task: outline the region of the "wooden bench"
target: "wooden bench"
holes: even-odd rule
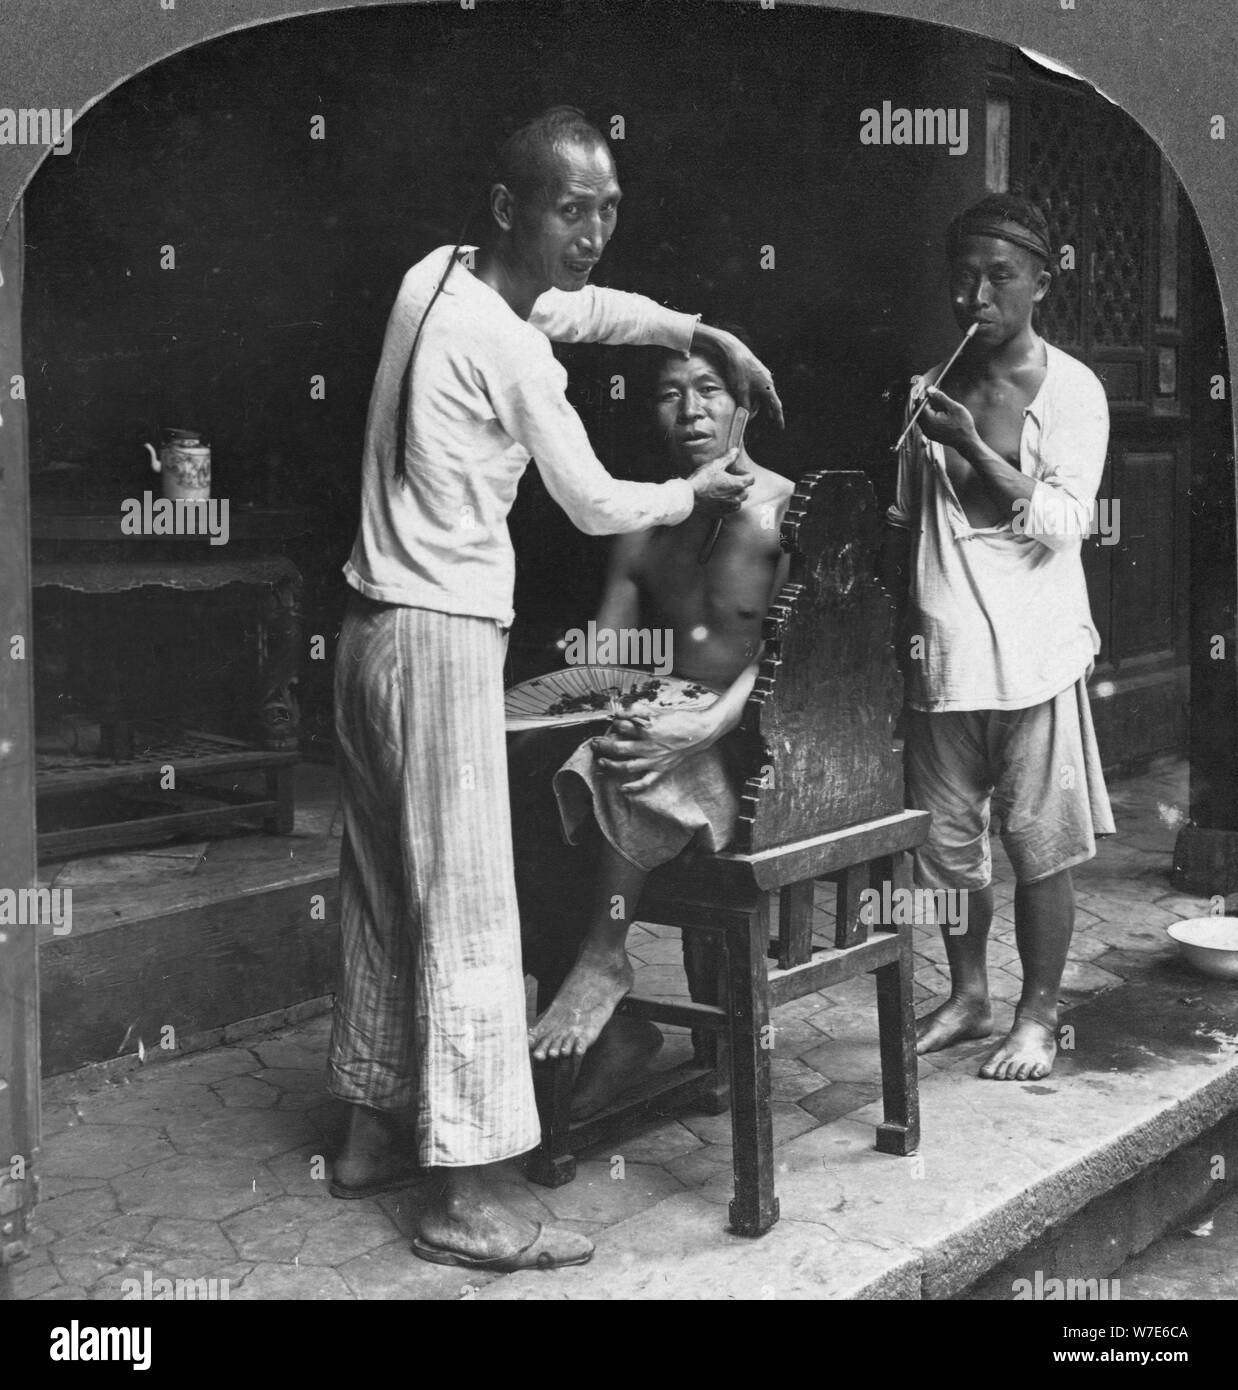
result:
[[[729,1211],[733,1231],[759,1236],[778,1220],[770,1100],[770,1061],[778,1032],[769,1030],[771,1008],[862,973],[875,972],[884,1108],[875,1146],[882,1152],[907,1156],[919,1140],[911,925],[870,927],[860,903],[864,888],[910,887],[908,852],[928,835],[928,813],[903,810],[902,769],[892,732],[901,704],[901,682],[892,647],[893,607],[873,574],[880,526],[872,486],[860,472],[820,472],[802,478],[787,510],[780,539],[791,555],[789,579],[765,619],[765,656],[741,726],[747,775],[735,840],[725,854],[683,856],[650,876],[636,919],[681,928],[692,1002],[671,1003],[630,995],[618,1007],[623,1014],[695,1030],[695,1062],[653,1074],[601,1114],[575,1123],[568,1116],[574,1064],[566,1059],[533,1065],[543,1140],[527,1164],[533,1180],[554,1187],[574,1178],[576,1153],[647,1118],[692,1103],[732,1111],[735,1194]],[[517,821],[517,875],[526,925],[529,967],[539,980],[539,1007],[547,1006],[575,949],[569,934],[579,928],[584,869],[550,842],[544,816]],[[836,919],[832,943],[813,947],[814,889],[822,877],[835,884]],[[517,802],[531,779],[547,779],[547,764],[513,775]]]

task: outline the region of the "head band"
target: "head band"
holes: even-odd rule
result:
[[[980,219],[964,219],[956,227],[951,238],[950,249],[953,255],[961,238],[972,236],[998,238],[1019,246],[1042,258],[1047,262],[1052,258],[1047,239],[1028,229],[1004,220],[991,221]]]

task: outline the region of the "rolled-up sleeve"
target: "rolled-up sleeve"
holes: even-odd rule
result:
[[[700,316],[683,313],[664,307],[646,296],[602,287],[587,286],[579,291],[569,292],[552,289],[542,294],[535,303],[528,322],[553,341],[566,343],[589,342],[620,346],[662,346],[688,352]]]
[[[1055,551],[1079,544],[1092,526],[1097,492],[1102,479],[1109,437],[1109,410],[1103,387],[1091,372],[1072,374],[1045,404],[1033,475],[1035,484],[1029,500],[1021,533]]]
[[[500,426],[532,456],[551,496],[580,530],[591,536],[622,533],[681,522],[692,512],[695,500],[692,486],[683,478],[656,484],[614,479],[596,457],[581,420],[565,397],[566,374],[545,342],[542,360],[497,364],[486,390]]]

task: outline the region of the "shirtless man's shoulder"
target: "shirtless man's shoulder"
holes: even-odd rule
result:
[[[795,490],[795,484],[791,480],[760,465],[754,463],[751,470],[755,478],[753,486],[738,516],[764,530],[772,530],[777,542],[779,526],[787,504]]]
[[[750,493],[750,498],[755,497],[759,500],[779,499],[788,500],[795,492],[795,485],[793,481],[763,466],[754,463],[752,469],[756,479]]]
[[[732,531],[738,530],[736,523],[745,523],[749,529],[770,531],[777,546],[781,518],[796,487],[792,480],[750,460],[748,468],[755,480],[742,508],[730,521]],[[688,523],[673,527],[660,526],[616,536],[612,549],[612,564],[635,577],[649,564],[664,562],[668,543],[677,550],[679,540],[689,547],[700,544],[694,530],[690,537]]]

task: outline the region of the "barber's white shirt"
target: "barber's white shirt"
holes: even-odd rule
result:
[[[1089,367],[1047,343],[1047,370],[1041,389],[1024,413],[1020,447],[1020,471],[1036,480],[1033,494],[1009,523],[979,528],[970,526],[948,478],[943,447],[913,429],[901,451],[896,501],[887,514],[889,522],[912,532],[909,632],[922,642],[910,652],[907,700],[913,708],[925,711],[1026,708],[1052,698],[1081,678],[1092,665],[1101,643],[1090,613],[1081,555],[1083,536],[1095,527],[1095,501],[1106,457],[1110,416],[1103,387]]]
[[[684,478],[656,484],[614,480],[596,458],[580,418],[566,400],[567,373],[553,355],[549,340],[689,348],[698,317],[666,309],[646,297],[590,286],[576,292],[549,291],[539,298],[527,323],[493,290],[457,263],[426,321],[417,349],[407,423],[405,483],[395,481],[396,416],[401,380],[416,329],[453,250],[441,246],[407,272],[391,313],[369,406],[363,461],[361,524],[344,574],[354,588],[376,600],[512,623],[515,563],[506,521],[521,477],[532,456],[551,496],[588,535],[627,532],[684,521],[694,506],[693,490]]]

